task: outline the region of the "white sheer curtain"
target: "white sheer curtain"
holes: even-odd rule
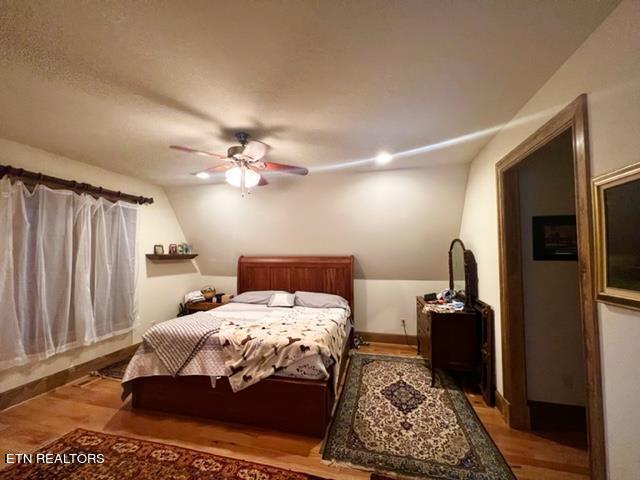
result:
[[[121,202],[114,203],[63,190],[52,190],[40,185],[31,192],[20,182],[12,183],[5,177],[0,180],[0,369],[26,363],[31,359],[45,358],[77,346],[85,345],[131,330],[137,318],[136,287],[137,260],[136,255],[137,206]]]

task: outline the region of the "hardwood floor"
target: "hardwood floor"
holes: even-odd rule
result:
[[[128,402],[124,406],[120,400],[120,384],[115,380],[86,377],[75,382],[0,412],[0,455],[8,452],[23,453],[31,451],[72,430],[79,427],[173,444],[222,455],[300,471],[330,479],[369,479],[369,473],[345,467],[335,467],[323,464],[320,455],[320,440],[231,425],[158,414],[133,412]],[[469,399],[479,417],[513,469],[517,477],[524,480],[588,479],[588,460],[586,452],[530,433],[513,430],[507,427],[496,409],[486,407],[479,395],[468,394]],[[409,355],[415,354],[413,348],[401,345],[373,344],[360,349],[366,353]]]

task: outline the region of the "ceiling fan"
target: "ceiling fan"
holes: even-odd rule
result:
[[[209,152],[171,144],[170,148],[181,151],[215,158],[226,161],[228,163],[212,167],[193,174],[202,179],[208,178],[211,174],[224,172],[226,181],[233,186],[241,188],[243,196],[251,187],[268,185],[268,182],[261,173],[266,172],[275,172],[299,175],[308,175],[308,169],[303,167],[287,165],[263,160],[269,146],[257,140],[249,140],[250,135],[245,132],[238,132],[234,135],[240,144],[229,147],[226,155]]]

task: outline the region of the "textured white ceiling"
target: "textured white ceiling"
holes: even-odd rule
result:
[[[499,125],[511,117],[610,12],[617,0],[558,0],[448,1],[400,0],[336,1],[332,0],[95,2],[61,1],[35,2],[0,0],[0,136],[167,186],[199,181],[188,174],[212,164],[208,159],[168,150],[167,145],[176,143],[221,152],[232,142],[232,132],[243,128],[272,146],[269,159],[319,169],[369,157],[383,149],[395,152],[438,143]],[[393,161],[391,167],[468,162],[490,137],[481,135],[470,140]]]

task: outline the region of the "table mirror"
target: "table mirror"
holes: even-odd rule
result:
[[[456,238],[451,242],[448,254],[449,258],[449,289],[455,290],[455,298],[465,302],[469,307],[477,297],[477,268],[474,255],[470,250],[466,249],[464,244],[461,239]]]

